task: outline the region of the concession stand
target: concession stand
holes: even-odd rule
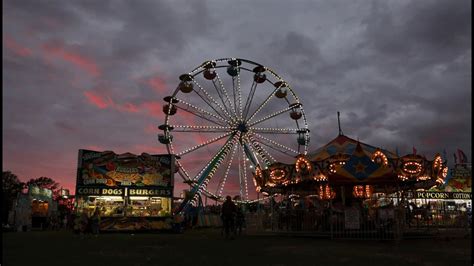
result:
[[[447,227],[461,227],[466,226],[466,213],[470,213],[472,209],[472,176],[470,164],[456,164],[447,177],[444,183],[441,185],[433,187],[427,190],[419,190],[407,193],[411,208],[418,210],[425,210],[427,216],[431,219],[433,223]]]
[[[172,229],[172,211],[174,168],[174,155],[151,155],[144,153],[136,155],[130,153],[116,154],[111,151],[100,152],[80,149],[79,156],[77,174],[75,209],[78,215],[84,213],[90,218],[94,212],[98,212],[100,217],[100,231],[141,230],[161,230]]]
[[[57,214],[57,202],[52,199],[52,190],[45,188],[41,188],[34,185],[29,185],[27,193],[20,193],[17,198],[12,213],[12,217],[13,221],[11,221],[19,231],[25,231],[33,229],[44,229],[48,227],[48,221],[52,215],[53,216]]]

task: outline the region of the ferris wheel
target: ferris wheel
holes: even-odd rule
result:
[[[254,182],[249,181],[256,168],[264,169],[276,161],[293,161],[298,154],[306,154],[309,141],[309,130],[302,104],[290,85],[271,69],[260,64],[248,60],[235,58],[224,58],[204,62],[190,72],[179,76],[179,84],[172,94],[164,98],[165,102],[163,109],[166,121],[158,128],[164,132],[158,136],[159,142],[166,145],[168,152],[175,155],[179,174],[190,187],[191,203],[195,202],[200,194],[216,200],[221,200],[227,195],[238,195],[241,201],[248,202],[256,198]]]

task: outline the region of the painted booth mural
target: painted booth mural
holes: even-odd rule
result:
[[[126,153],[118,155],[111,151],[100,152],[88,150],[80,150],[79,155],[79,168],[77,180],[79,186],[88,185],[100,186],[103,185],[111,187],[122,186],[160,186],[171,187],[173,184],[171,169],[172,168],[170,155],[151,155],[144,153],[140,155],[135,155],[130,153]]]

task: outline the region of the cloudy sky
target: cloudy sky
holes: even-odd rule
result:
[[[158,126],[163,123],[162,98],[171,94],[178,84],[178,76],[189,71],[206,60],[230,57],[246,58],[272,68],[290,84],[303,103],[311,132],[310,150],[314,150],[337,136],[337,111],[341,112],[342,129],[346,135],[370,144],[406,154],[415,146],[418,152],[430,158],[445,148],[452,163],[452,153],[459,148],[471,157],[471,0],[382,1],[374,0],[336,1],[210,1],[155,1],[147,0],[125,1],[90,1],[4,0],[3,14],[3,170],[10,170],[23,180],[43,176],[50,176],[72,190],[75,182],[78,149],[112,150],[118,153],[165,153],[165,148],[157,142]]]

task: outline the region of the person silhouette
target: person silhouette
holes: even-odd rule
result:
[[[223,223],[225,235],[225,238],[228,239],[230,235],[230,234],[234,232],[234,220],[237,212],[237,208],[230,196],[226,196],[226,201],[223,203],[221,212],[221,216]]]

